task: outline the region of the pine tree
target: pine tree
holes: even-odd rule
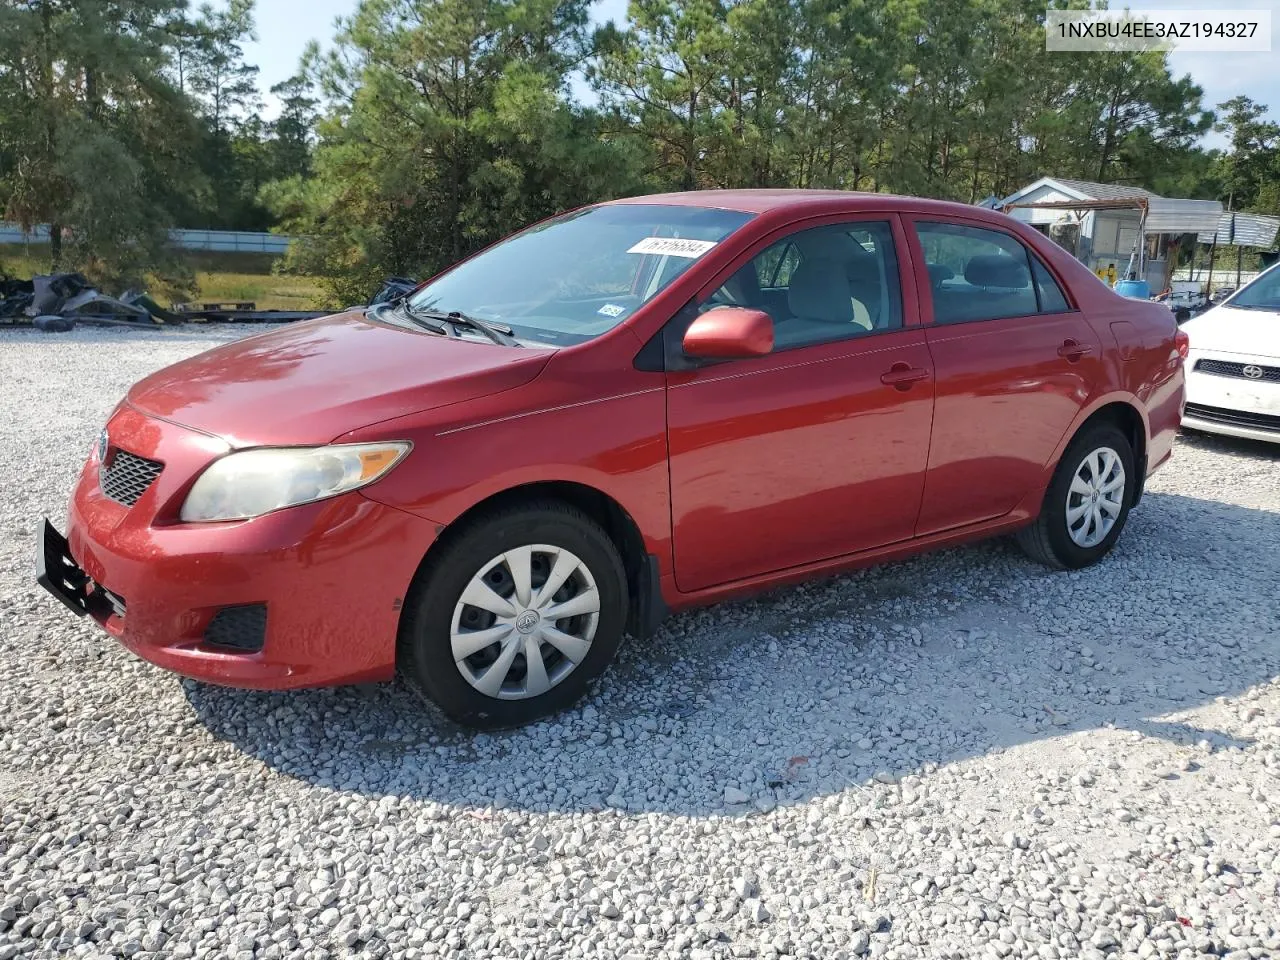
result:
[[[254,38],[253,0],[230,0],[226,8],[215,8],[206,2],[201,6],[198,19],[189,28],[192,39],[185,80],[187,90],[198,100],[214,134],[227,135],[238,120],[257,112],[261,102],[257,84],[258,67],[245,63],[243,43]]]
[[[289,232],[308,236],[293,252],[294,265],[322,275],[336,303],[361,301],[390,273],[430,274],[528,222],[628,188],[628,152],[600,138],[595,115],[567,102],[569,72],[587,55],[588,0],[365,0],[341,28],[333,53],[315,66],[315,79],[327,102],[309,180],[298,177],[270,186],[265,195]]]
[[[654,155],[653,175],[658,183],[685,189],[717,185],[704,175],[703,162],[717,133],[716,122],[726,100],[731,56],[726,7],[721,0],[630,0],[630,30],[604,29],[597,38],[602,54],[591,70],[591,78],[605,101],[642,141],[649,143]]]
[[[272,86],[270,91],[280,101],[280,113],[270,125],[274,172],[277,177],[307,176],[310,169],[313,131],[318,117],[317,107],[319,102],[312,94],[313,88],[309,78],[304,73],[300,73]]]
[[[1267,108],[1244,96],[1239,96],[1218,105],[1223,114],[1215,129],[1229,137],[1230,150],[1217,162],[1222,191],[1232,200],[1233,209],[1275,213],[1280,211],[1280,124],[1265,119]]]

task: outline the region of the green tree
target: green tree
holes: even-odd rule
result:
[[[276,177],[282,179],[294,176],[305,177],[309,173],[314,129],[319,116],[317,109],[319,102],[313,95],[313,87],[308,77],[302,72],[272,86],[270,91],[280,101],[280,113],[270,125],[273,158],[272,163]]]
[[[1221,190],[1230,199],[1235,209],[1275,212],[1280,211],[1280,124],[1265,119],[1267,108],[1244,96],[1239,96],[1220,104],[1221,119],[1214,129],[1229,136],[1230,150],[1218,160],[1216,171],[1221,180]]]
[[[339,30],[332,53],[314,66],[314,76],[328,106],[319,124],[311,178],[297,176],[270,186],[264,194],[287,232],[307,237],[291,251],[291,266],[319,275],[336,303],[363,302],[388,273],[433,273],[518,227],[558,211],[632,188],[633,154],[602,136],[597,116],[567,101],[568,77],[588,52],[588,0],[365,0]]]
[[[1096,147],[1087,171],[1091,179],[1107,182],[1118,180],[1150,180],[1161,162],[1161,150],[1187,148],[1212,127],[1214,114],[1201,108],[1202,91],[1189,76],[1174,78],[1169,69],[1166,54],[1157,52],[1098,54],[1096,68],[1083,74],[1074,93],[1098,108],[1098,119],[1094,137]]]
[[[230,0],[226,8],[216,8],[208,3],[202,5],[197,19],[189,28],[193,41],[188,57],[185,80],[187,90],[200,102],[203,113],[215,134],[227,134],[240,119],[257,111],[261,104],[256,81],[259,67],[245,63],[243,49],[244,42],[254,39],[253,0]]]
[[[187,103],[169,79],[169,39],[180,12],[178,0],[17,0],[0,8],[0,195],[6,216],[29,228],[38,223],[51,224],[51,266],[76,266],[106,281],[137,282],[146,270],[159,267],[176,279],[182,274],[167,244],[167,227],[174,223],[167,202],[177,191],[198,192],[201,185],[189,162],[196,138]]]
[[[650,172],[656,184],[684,189],[719,185],[703,177],[703,162],[714,141],[723,144],[716,122],[730,96],[728,76],[732,52],[725,4],[720,0],[632,0],[628,9],[631,25],[624,31],[610,25],[598,33],[597,42],[601,54],[588,72],[603,101],[625,122],[630,133],[649,145],[654,162]]]
[[[258,68],[245,61],[243,45],[254,37],[253,0],[229,0],[226,6],[201,5],[196,17],[185,25],[182,47],[185,88],[193,101],[203,127],[198,162],[211,188],[205,194],[189,197],[182,211],[184,225],[226,229],[265,229],[270,223],[270,214],[258,201],[258,193],[264,183],[287,173],[274,169],[268,126],[261,120],[261,100],[257,85]]]
[[[901,88],[910,70],[907,54],[911,26],[918,24],[913,7],[898,0],[875,2],[871,0],[806,0],[798,9],[802,43],[792,101],[784,112],[786,128],[790,131],[790,182],[796,186],[862,189],[881,186],[880,174],[889,169],[887,123],[902,104]]]
[[[724,20],[728,45],[725,76],[710,88],[715,98],[705,132],[706,143],[700,157],[703,181],[721,187],[764,187],[785,185],[790,180],[790,131],[787,118],[800,63],[794,38],[800,26],[798,6],[791,0],[742,0],[728,7]]]

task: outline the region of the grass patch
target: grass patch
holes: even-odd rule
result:
[[[209,271],[198,270],[196,274],[199,292],[196,301],[210,302],[253,301],[259,309],[312,310],[322,293],[312,278],[282,275]]]
[[[188,251],[185,258],[195,273],[198,290],[192,299],[198,302],[231,301],[253,301],[259,309],[305,310],[314,308],[324,293],[312,278],[278,274],[272,272],[276,258],[264,254],[205,251]],[[23,278],[48,271],[49,253],[47,244],[0,245],[0,272]],[[122,291],[106,290],[107,294],[117,294]]]
[[[48,245],[33,244],[31,245],[0,245],[0,273],[21,278],[29,278],[37,273],[45,273],[48,269]]]

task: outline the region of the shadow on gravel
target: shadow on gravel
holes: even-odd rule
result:
[[[1280,514],[1159,492],[1146,495],[1113,556],[1092,570],[1055,574],[1033,564],[1004,540],[948,551],[673,618],[651,643],[631,645],[588,702],[562,716],[519,730],[482,736],[453,726],[397,685],[272,694],[229,690],[184,682],[192,708],[212,733],[281,772],[306,783],[373,796],[394,794],[453,804],[571,812],[613,807],[638,812],[701,816],[803,802],[881,776],[901,776],[933,764],[989,755],[1031,741],[1113,727],[1180,744],[1246,745],[1175,714],[1242,692],[1280,673]],[[726,807],[725,788],[742,791],[750,802]],[[1070,768],[1073,749],[1064,744],[1063,769]]]

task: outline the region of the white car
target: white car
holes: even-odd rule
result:
[[[1190,339],[1190,351],[1186,361],[1186,406],[1182,421],[1184,428],[1280,443],[1280,263],[1233,294],[1230,298],[1180,326]]]

